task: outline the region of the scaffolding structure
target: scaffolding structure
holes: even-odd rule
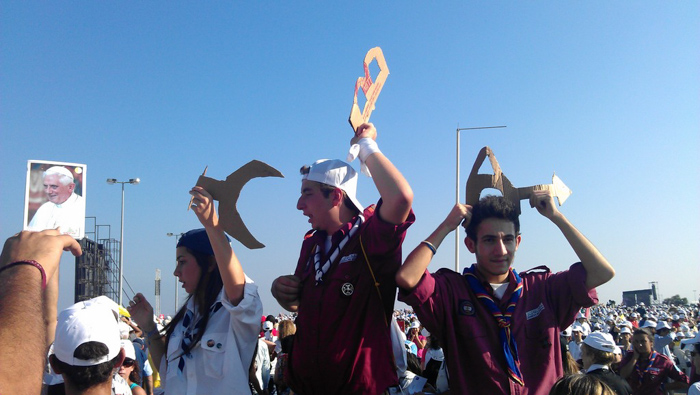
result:
[[[86,221],[90,219],[94,220],[94,227],[92,232],[86,232],[86,237],[79,241],[83,252],[82,256],[76,257],[75,274],[75,303],[102,295],[104,295],[117,302],[118,298],[119,267],[116,259],[119,255],[120,241],[111,237],[111,225],[98,225],[95,217],[86,217]],[[107,228],[105,233],[104,228]]]

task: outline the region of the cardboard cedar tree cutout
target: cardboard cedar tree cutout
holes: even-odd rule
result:
[[[354,98],[349,121],[354,133],[360,125],[369,121],[370,115],[375,108],[375,104],[379,94],[389,73],[389,70],[380,47],[376,47],[369,50],[365,57],[363,63],[365,77],[359,77],[355,83]],[[350,149],[347,156],[347,161],[351,162],[359,155],[360,147],[358,144],[353,144]],[[369,69],[369,65],[375,58],[380,71],[374,82],[372,80]],[[366,98],[366,102],[363,110],[361,113],[358,104],[357,96],[359,87],[361,88]],[[362,173],[371,178],[371,173],[363,162],[361,166]]]
[[[204,175],[200,176],[196,184],[204,188],[212,195],[213,199],[219,201],[219,217],[225,231],[231,236],[240,242],[246,247],[250,249],[264,248],[264,244],[260,243],[249,231],[238,213],[236,205],[242,188],[249,180],[259,177],[284,177],[281,172],[261,161],[253,160],[229,175],[224,181],[215,180]]]
[[[512,202],[520,214],[520,207],[519,200],[528,199],[533,191],[540,190],[549,190],[551,195],[557,197],[560,207],[573,192],[554,174],[552,179],[553,183],[545,185],[536,185],[528,187],[516,188],[513,185],[502,172],[495,156],[489,147],[483,147],[480,151],[475,162],[466,184],[466,204],[473,205],[478,202],[482,190],[488,188],[498,189],[502,193],[503,197]],[[478,171],[488,155],[493,170],[493,174],[478,174]]]

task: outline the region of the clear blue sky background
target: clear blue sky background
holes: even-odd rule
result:
[[[153,299],[155,269],[163,270],[162,304],[165,314],[174,309],[174,238],[165,236],[200,226],[193,213],[187,211],[188,191],[207,164],[210,176],[221,179],[253,158],[277,167],[287,178],[254,179],[243,190],[238,207],[250,230],[268,248],[250,251],[234,241],[233,245],[248,275],[259,284],[266,314],[282,311],[268,291],[274,277],[293,272],[308,221],[295,208],[300,186],[298,168],[319,158],[345,157],[352,133],[348,123],[355,79],[362,75],[362,58],[371,47],[381,46],[391,71],[371,119],[378,128],[380,148],[404,174],[414,189],[417,221],[405,237],[404,256],[426,237],[449,211],[455,200],[455,128],[507,124],[507,130],[462,132],[460,189],[463,200],[466,177],[481,146],[493,148],[506,176],[518,187],[550,182],[554,170],[574,192],[561,210],[601,251],[617,269],[617,277],[599,288],[600,301],[621,300],[622,291],[648,288],[656,280],[663,298],[678,294],[691,300],[699,279],[699,219],[700,7],[697,2],[436,2],[203,2],[1,2],[0,7],[0,207],[0,238],[5,239],[21,228],[27,159],[87,163],[87,213],[119,235],[120,187],[105,184],[106,178],[141,178],[141,185],[126,185],[125,276],[133,288]],[[555,271],[565,269],[577,259],[560,232],[523,202],[522,228],[523,240],[514,265],[519,271],[545,264]],[[73,258],[65,254],[62,261],[60,309],[73,300]],[[448,237],[429,268],[454,267],[454,237]],[[359,186],[360,201],[368,205],[379,197],[370,179],[363,176]],[[462,266],[474,261],[463,245],[460,253]]]

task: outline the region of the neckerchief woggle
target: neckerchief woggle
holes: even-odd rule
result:
[[[467,280],[471,288],[477,297],[493,316],[499,327],[499,336],[503,351],[508,367],[508,373],[510,378],[517,383],[522,386],[524,385],[520,368],[517,347],[515,340],[511,335],[511,319],[517,303],[521,296],[522,292],[522,280],[513,267],[509,269],[516,281],[517,285],[510,298],[505,312],[501,311],[498,305],[484,287],[476,275],[476,263],[469,267],[465,268],[463,274]]]
[[[315,274],[316,285],[323,283],[323,277],[344,247],[357,231],[364,220],[364,216],[360,214],[350,229],[339,243],[330,251],[328,259],[321,266],[321,261],[322,249],[318,245],[315,247],[316,251],[313,258],[316,275]]]
[[[640,367],[640,363],[639,359],[635,365],[635,369],[639,377],[639,380],[640,384],[642,383],[644,374],[646,374],[647,373],[654,362],[658,354],[655,350],[651,355],[648,364],[644,370],[642,371]]]

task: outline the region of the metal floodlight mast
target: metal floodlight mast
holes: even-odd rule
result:
[[[121,203],[121,224],[120,247],[119,270],[118,293],[119,291],[118,302],[120,306],[122,306],[123,280],[123,256],[124,234],[124,203],[125,191],[124,184],[132,184],[136,185],[140,183],[140,178],[133,178],[128,181],[119,181],[113,178],[109,178],[105,181],[110,185],[117,184],[121,184],[122,188]]]

